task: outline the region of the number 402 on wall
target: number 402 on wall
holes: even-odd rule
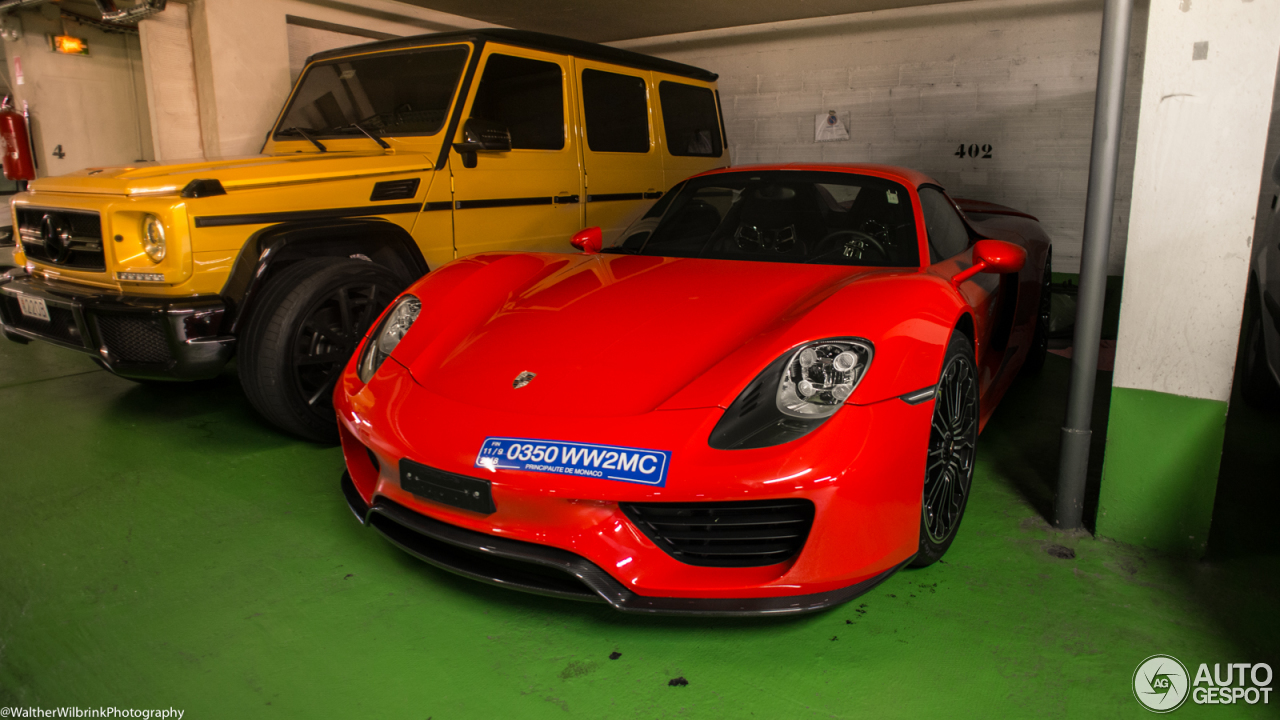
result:
[[[989,144],[984,144],[980,146],[976,144],[965,145],[961,144],[958,149],[954,154],[958,158],[963,158],[967,157],[971,158],[988,159],[992,159],[993,146]]]

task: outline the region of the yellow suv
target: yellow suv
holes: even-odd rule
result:
[[[414,279],[454,258],[490,249],[571,251],[568,239],[583,226],[601,226],[607,241],[675,181],[728,163],[713,72],[600,45],[529,32],[495,29],[394,39],[313,55],[258,156],[204,162],[94,169],[36,181],[11,201],[23,269],[0,277],[0,322],[7,338],[24,343],[34,338],[89,353],[109,371],[137,380],[191,380],[216,376],[235,355],[242,384],[252,403],[269,421],[304,438],[327,442],[337,436],[329,395],[351,351],[386,304]]]

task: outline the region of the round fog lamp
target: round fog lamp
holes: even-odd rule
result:
[[[151,215],[146,215],[143,220],[142,231],[142,240],[144,252],[155,263],[159,263],[164,259],[166,251],[166,242],[164,226],[158,217]]]

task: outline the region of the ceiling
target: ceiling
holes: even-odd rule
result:
[[[957,0],[593,0],[400,0],[412,5],[514,28],[543,32],[595,42],[603,42],[790,20],[812,18],[876,10],[940,4]]]

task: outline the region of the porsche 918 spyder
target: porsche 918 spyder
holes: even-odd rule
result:
[[[346,369],[334,393],[346,466],[341,486],[356,517],[405,550],[439,567],[487,582],[546,595],[607,602],[619,610],[654,613],[764,614],[814,611],[850,600],[904,567],[932,564],[953,544],[970,494],[978,435],[1020,368],[1044,362],[1048,321],[1049,242],[1035,218],[1007,207],[974,201],[953,202],[930,177],[888,166],[794,164],[730,168],[696,175],[673,188],[606,250],[598,227],[573,237],[580,254],[488,252],[456,260],[416,282],[385,311]]]

